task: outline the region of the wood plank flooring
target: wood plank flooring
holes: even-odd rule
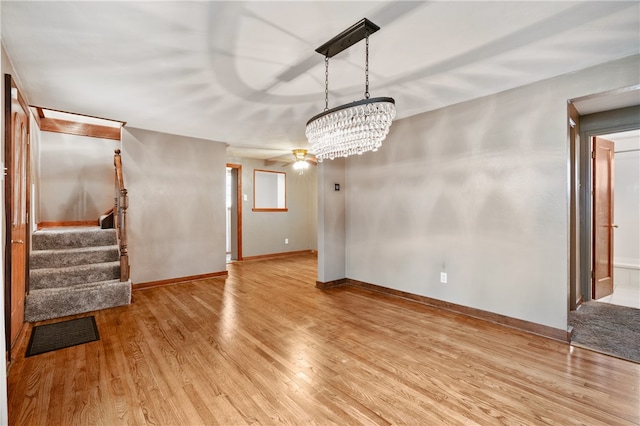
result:
[[[636,425],[640,423],[640,365],[496,325],[349,286],[322,291],[315,288],[316,258],[308,254],[292,257],[228,264],[229,276],[133,292],[134,304],[94,313],[102,340],[24,359],[25,340],[9,373],[9,413],[11,425],[137,424],[162,425],[222,425],[265,424],[372,425],[541,424]]]

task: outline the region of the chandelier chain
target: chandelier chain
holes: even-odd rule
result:
[[[366,36],[366,47],[365,68],[365,98],[368,99],[370,98],[369,87],[369,34],[367,31]]]
[[[325,55],[325,111],[329,110],[328,101],[329,91],[328,87],[329,71],[329,57]]]

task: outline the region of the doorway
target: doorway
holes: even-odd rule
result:
[[[242,166],[238,164],[228,164],[226,166],[226,261],[229,262],[242,260]]]
[[[576,250],[575,257],[576,265],[572,265],[572,274],[576,275],[576,281],[571,283],[576,286],[574,310],[580,303],[596,299],[612,301],[618,281],[616,272],[631,279],[634,274],[640,274],[640,248],[637,219],[633,220],[631,215],[638,210],[637,186],[639,180],[637,163],[639,148],[637,138],[640,127],[640,105],[579,116],[579,134],[576,151],[579,156],[579,169],[575,186],[578,205],[576,214],[571,216],[579,226],[576,230],[576,244],[571,247]],[[595,201],[594,185],[595,137],[611,141],[610,153],[612,157],[610,182],[612,199],[611,212],[606,224],[596,224],[598,208]],[[596,262],[598,246],[606,245],[604,239],[608,234],[611,238],[611,286],[612,294],[596,294],[594,282],[605,275],[598,272]],[[607,226],[609,233],[597,239],[595,225]],[[630,274],[627,270],[634,270],[639,272]],[[615,166],[620,161],[620,167]]]
[[[15,343],[24,325],[24,307],[26,292],[28,292],[28,259],[30,236],[29,228],[30,190],[29,114],[26,104],[10,74],[5,74],[5,118],[5,151],[4,155],[6,171],[4,208],[5,214],[5,308],[5,329],[6,345],[9,360],[11,356],[11,349]]]
[[[614,184],[615,192],[612,209],[613,255],[611,292],[602,296],[594,295],[596,301],[640,309],[640,223],[639,219],[640,213],[640,129],[612,133],[599,136],[602,140],[610,140],[613,145],[613,173],[612,180]],[[598,289],[594,287],[592,293],[596,293]]]
[[[640,356],[636,343],[640,335],[636,320],[640,306],[631,306],[625,301],[640,302],[640,297],[630,295],[625,286],[634,284],[630,281],[624,282],[626,272],[621,269],[633,270],[636,277],[640,277],[640,251],[627,250],[619,245],[626,235],[630,237],[629,244],[639,246],[640,242],[638,234],[634,236],[638,216],[634,209],[640,209],[640,196],[638,192],[640,177],[637,166],[629,168],[623,165],[622,154],[632,160],[639,152],[637,147],[629,147],[620,139],[629,136],[638,138],[640,126],[640,85],[569,101],[569,137],[571,158],[570,179],[570,235],[568,325],[572,329],[571,344],[615,356],[640,362]],[[594,230],[597,198],[594,194],[594,137],[611,140],[612,146],[608,155],[612,155],[610,173],[611,179],[604,184],[612,187],[612,210],[605,223],[609,229],[610,242],[612,250],[611,259],[612,294],[594,299],[594,257],[596,234]],[[635,227],[627,221],[626,216],[635,215]],[[635,198],[628,195],[628,187],[635,191]],[[626,262],[620,257],[625,256],[625,252],[632,253]],[[640,287],[637,279],[635,289]]]

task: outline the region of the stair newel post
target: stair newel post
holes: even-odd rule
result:
[[[125,188],[120,191],[121,206],[120,213],[121,211],[120,244],[120,253],[121,275],[121,281],[129,281],[129,265],[127,241],[126,224],[126,216],[128,205],[128,192]]]
[[[117,232],[120,233],[120,206],[121,188],[122,190],[120,176],[121,170],[118,169],[121,168],[121,162],[120,149],[116,149],[114,157],[115,177],[115,183],[114,187],[115,191],[115,195],[114,199],[115,203],[114,208],[114,226]]]
[[[128,192],[124,185],[124,181],[122,171],[122,160],[120,155],[121,150],[115,149],[114,164],[116,171],[115,190],[115,212],[114,216],[115,226],[120,242],[120,280],[124,282],[129,280],[130,272],[127,243],[126,224],[126,211],[128,207]]]

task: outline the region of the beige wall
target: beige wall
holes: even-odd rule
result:
[[[221,272],[226,270],[225,247],[225,186],[226,144],[126,127],[123,131],[122,149],[125,184],[129,192],[128,226],[131,278],[133,284]]]
[[[37,163],[39,167],[38,204],[37,216],[39,222],[64,221],[97,221],[101,215],[114,206],[114,167],[113,162],[114,150],[120,148],[120,141],[59,133],[40,132],[39,145],[39,157]]]
[[[346,216],[346,277],[561,329],[567,327],[568,285],[568,188],[567,99],[640,83],[637,56],[397,121],[380,151],[347,159],[345,186],[346,202],[343,210],[340,199],[323,207],[319,211],[343,211]],[[318,240],[339,240],[332,228],[324,227]],[[333,184],[334,175],[320,175],[319,188]],[[448,273],[448,284],[440,284],[440,272]]]
[[[306,250],[317,250],[317,174],[316,167],[312,166],[301,175],[289,165],[282,168],[284,163],[277,163],[266,165],[264,160],[229,157],[227,163],[242,164],[242,192],[247,197],[242,206],[243,216],[242,231],[243,235],[242,250],[243,257],[247,257],[278,253]],[[287,212],[253,212],[254,169],[286,172],[286,196]],[[285,244],[287,238],[289,243]]]

